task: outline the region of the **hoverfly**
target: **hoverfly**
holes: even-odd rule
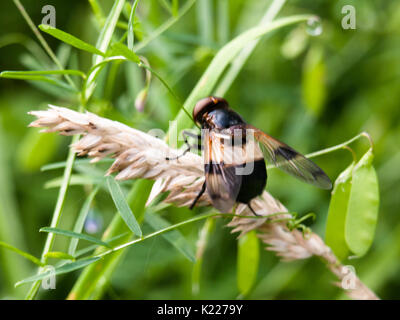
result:
[[[328,176],[314,163],[284,143],[270,136],[253,126],[246,123],[239,114],[232,110],[225,99],[211,96],[198,101],[193,110],[193,119],[202,127],[202,137],[184,131],[184,136],[188,135],[200,139],[204,160],[205,181],[200,192],[194,200],[190,207],[192,209],[203,193],[207,191],[213,206],[222,212],[230,212],[237,202],[247,204],[252,212],[257,215],[250,205],[250,201],[261,194],[266,186],[267,174],[265,160],[293,176],[303,181],[324,189],[331,189],[332,184]],[[191,145],[183,154],[190,150]],[[185,136],[186,145],[188,143]]]

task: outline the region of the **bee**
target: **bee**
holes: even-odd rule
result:
[[[251,200],[262,193],[266,185],[267,179],[266,160],[287,173],[305,182],[323,189],[331,189],[332,185],[331,181],[320,167],[286,144],[270,136],[259,129],[245,122],[240,115],[231,109],[225,99],[211,96],[198,101],[193,110],[193,120],[202,127],[202,135],[198,136],[188,132],[184,132],[185,143],[189,146],[182,155],[191,149],[186,136],[198,137],[200,143],[199,147],[203,149],[205,181],[199,193],[190,206],[191,210],[206,190],[213,206],[221,212],[230,212],[237,203],[245,203],[256,216],[257,214],[250,205]]]

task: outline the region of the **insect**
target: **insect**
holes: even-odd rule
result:
[[[265,160],[293,176],[303,181],[324,189],[331,189],[332,184],[329,178],[316,164],[305,157],[286,144],[272,137],[244,121],[240,115],[231,109],[225,99],[211,96],[198,101],[193,111],[193,119],[202,127],[202,136],[197,136],[184,131],[185,142],[188,144],[186,135],[198,138],[203,151],[205,175],[205,181],[200,192],[194,200],[190,208],[192,209],[203,193],[207,191],[213,206],[222,212],[230,212],[237,202],[247,204],[252,212],[257,215],[251,206],[250,201],[262,193],[266,185],[267,175]],[[184,153],[177,158],[189,151],[191,147],[190,144]]]

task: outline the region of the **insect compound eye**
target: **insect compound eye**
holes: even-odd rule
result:
[[[219,108],[228,108],[228,104],[226,100],[222,98],[212,96],[201,99],[197,102],[193,110],[193,117],[196,122],[201,123],[202,115],[203,117],[204,113],[209,112],[212,110]]]

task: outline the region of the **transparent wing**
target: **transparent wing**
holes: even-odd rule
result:
[[[289,174],[303,181],[323,189],[331,189],[332,185],[331,181],[321,168],[298,152],[286,144],[268,135],[255,127],[248,125],[247,128],[253,130],[255,139],[259,142],[261,149],[267,161],[272,162],[275,166]]]
[[[211,131],[204,135],[204,156],[205,166],[206,188],[212,202],[213,206],[222,212],[230,212],[234,205],[241,186],[242,177],[241,175],[237,175],[235,170],[236,166],[232,164],[227,164],[224,160],[224,154],[223,143],[220,138],[215,136],[215,133]]]

